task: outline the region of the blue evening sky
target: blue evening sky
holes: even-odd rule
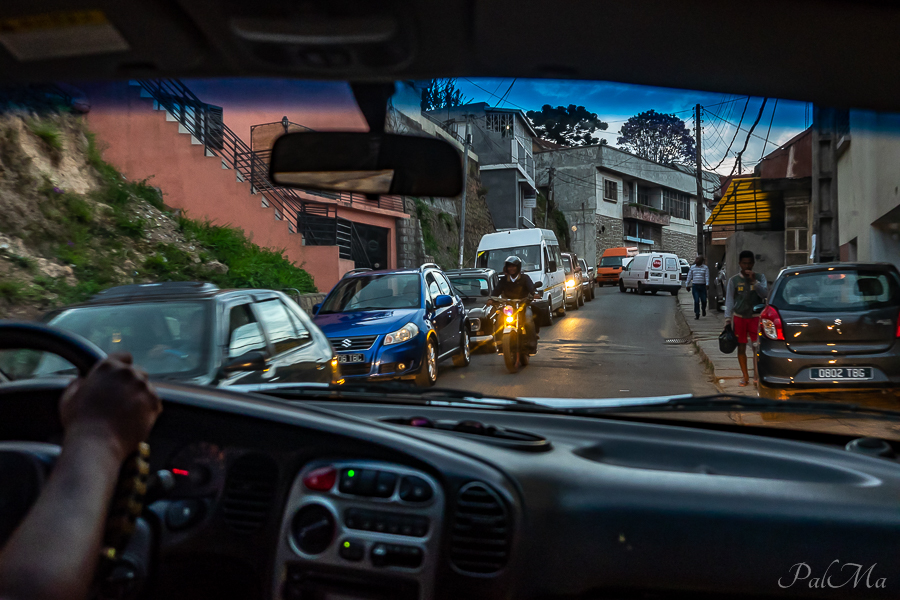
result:
[[[762,98],[742,96],[596,81],[535,80],[491,79],[460,79],[456,83],[469,102],[486,102],[494,106],[539,110],[545,103],[554,106],[581,105],[609,124],[608,130],[594,134],[606,139],[609,144],[616,145],[619,129],[628,118],[646,110],[654,109],[658,112],[675,114],[686,121],[688,127],[693,129],[694,107],[698,102],[705,107],[703,119],[703,155],[709,169],[725,159],[716,171],[728,175],[735,161],[733,154],[742,148],[749,129],[759,113]],[[807,114],[807,103],[781,100],[768,99],[763,115],[743,155],[742,164],[746,173],[760,158],[767,133],[766,155],[807,127],[811,120],[811,105]],[[746,103],[747,107],[737,136],[727,157],[725,152],[733,138]]]

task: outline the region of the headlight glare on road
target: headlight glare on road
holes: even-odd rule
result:
[[[412,323],[408,323],[398,330],[388,334],[385,337],[384,345],[392,345],[408,341],[415,337],[419,332],[418,326]]]

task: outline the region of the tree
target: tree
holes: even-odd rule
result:
[[[428,86],[422,90],[422,96],[421,107],[423,111],[428,111],[443,108],[458,106],[466,104],[468,100],[456,86],[456,78],[448,79],[433,79],[428,82]]]
[[[654,110],[648,110],[628,119],[622,127],[617,142],[620,147],[638,156],[663,164],[670,164],[695,160],[695,141],[684,121],[673,114],[658,113]]]
[[[571,104],[567,107],[559,106],[554,108],[549,105],[543,105],[540,111],[528,111],[526,114],[541,139],[565,146],[577,146],[595,144],[599,141],[592,135],[595,130],[607,130],[608,124],[599,119],[597,114],[589,112],[585,107]],[[598,143],[606,143],[604,139]]]

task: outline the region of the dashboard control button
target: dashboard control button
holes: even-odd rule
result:
[[[323,506],[318,504],[311,504],[299,509],[292,522],[292,532],[293,538],[299,550],[307,554],[319,554],[325,551],[333,540],[335,531],[335,523],[331,512]]]
[[[358,469],[348,468],[342,470],[340,475],[339,488],[341,493],[365,496],[373,496],[375,491],[376,483],[379,471],[364,469]]]
[[[165,518],[168,528],[172,530],[178,530],[185,529],[195,524],[202,518],[204,506],[201,500],[195,499],[186,499],[171,503],[167,509]]]
[[[415,476],[405,476],[400,483],[400,490],[399,495],[402,500],[410,502],[423,502],[432,498],[433,494],[433,490],[430,485],[424,480]]]
[[[363,559],[365,554],[365,547],[364,543],[358,540],[350,539],[345,539],[340,543],[339,554],[341,557],[347,560],[357,562]]]
[[[344,512],[344,524],[348,529],[352,529],[382,533],[420,537],[427,535],[429,528],[429,519],[423,516],[399,514],[382,511],[372,511],[364,509],[350,508]]]
[[[303,480],[305,487],[311,490],[320,491],[330,491],[333,487],[337,477],[337,473],[335,468],[329,466],[316,469],[308,473]]]
[[[396,484],[398,478],[396,474],[384,471],[378,473],[375,485],[374,496],[382,498],[388,498],[393,495]]]
[[[394,566],[410,568],[417,568],[422,564],[423,556],[422,549],[417,547],[394,544],[376,543],[372,548],[370,556],[373,565],[377,567],[387,567]]]

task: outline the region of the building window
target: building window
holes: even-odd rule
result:
[[[616,202],[618,199],[618,186],[616,181],[606,180],[605,178],[604,183],[604,199],[609,201]]]
[[[683,219],[690,219],[690,197],[685,194],[663,189],[662,194],[663,204],[662,209],[673,217]]]
[[[485,125],[487,130],[500,133],[502,137],[514,137],[515,116],[511,113],[494,113],[488,112],[485,116]]]

